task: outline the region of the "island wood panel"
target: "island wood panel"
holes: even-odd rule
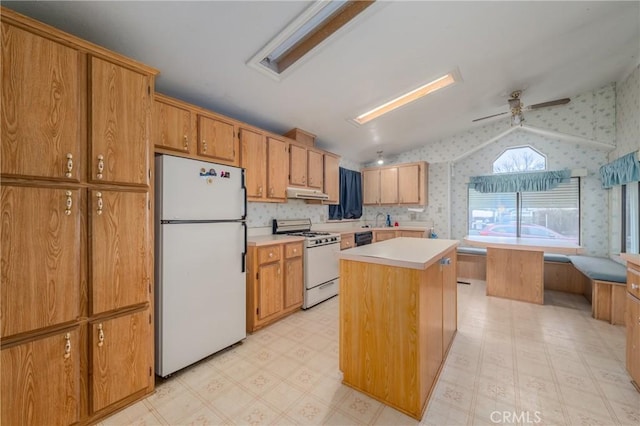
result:
[[[148,76],[92,56],[90,63],[91,67],[90,102],[91,110],[91,136],[89,161],[91,170],[90,181],[97,182],[139,185],[148,187],[150,178],[149,151],[149,130],[151,114],[151,80]]]
[[[84,140],[81,134],[82,105],[81,94],[84,75],[82,71],[83,64],[79,51],[2,22],[2,63],[1,154],[1,170],[3,175],[40,177],[78,182],[83,161],[80,147]]]
[[[442,293],[440,264],[435,264],[426,270],[403,268],[345,260],[340,261],[340,275],[343,282],[349,284],[341,286],[340,309],[340,367],[344,375],[343,382],[419,420],[427,403],[427,398],[439,370],[442,359]]]
[[[153,248],[149,233],[149,196],[148,192],[100,191],[92,190],[90,194],[89,214],[91,236],[90,240],[92,315],[142,303],[148,302],[150,295],[150,266],[149,257]]]
[[[447,265],[442,265],[442,276],[443,300],[442,304],[443,314],[443,358],[449,349],[457,329],[457,260],[456,251],[453,250],[444,255],[449,259],[451,263]]]
[[[52,335],[2,349],[0,358],[1,374],[1,384],[0,395],[2,408],[0,423],[6,425],[69,425],[78,422],[80,414],[80,399],[81,395],[80,376],[80,364],[82,349],[79,337],[79,326]]]
[[[543,268],[544,264],[542,251],[515,250],[487,247],[487,284],[486,291],[488,296],[494,296],[534,303],[543,304],[544,298]]]
[[[75,320],[80,316],[81,248],[81,230],[84,198],[80,189],[21,187],[4,184],[1,189],[2,239],[1,257],[2,261],[1,302],[1,336],[5,337]]]

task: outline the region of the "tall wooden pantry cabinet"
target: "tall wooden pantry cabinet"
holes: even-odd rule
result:
[[[8,10],[2,7],[2,90],[0,162],[1,186],[1,235],[0,354],[1,394],[0,423],[10,425],[60,425],[92,423],[153,391],[152,288],[153,255],[150,189],[152,148],[149,143],[150,121],[156,70]]]

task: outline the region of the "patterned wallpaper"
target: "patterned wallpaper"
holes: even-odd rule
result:
[[[609,232],[602,232],[613,228],[609,221],[609,191],[601,190],[597,172],[600,166],[608,162],[608,149],[535,134],[519,129],[454,164],[451,169],[453,174],[449,177],[450,161],[471,150],[510,128],[509,118],[496,120],[469,130],[401,154],[394,158],[387,158],[387,164],[423,161],[429,162],[429,203],[423,212],[410,212],[406,207],[365,207],[363,219],[372,224],[377,213],[390,214],[393,221],[418,221],[434,225],[439,237],[461,239],[467,232],[467,182],[470,175],[491,174],[491,164],[504,149],[514,146],[529,145],[548,156],[548,169],[587,168],[588,174],[581,182],[583,239],[587,254],[606,257],[610,252]],[[618,88],[613,84],[573,97],[571,103],[563,107],[549,108],[525,113],[526,124],[545,129],[577,136],[615,146],[617,131],[620,144],[616,150],[630,151],[630,145],[640,143],[638,119],[640,115],[638,105],[640,72],[636,69]],[[301,200],[292,200],[285,204],[249,203],[249,227],[268,227],[272,218],[310,217],[315,224],[325,222],[328,207],[306,204]],[[361,164],[341,158],[341,166],[354,170],[360,169]]]
[[[609,162],[633,151],[640,150],[640,64],[631,73],[625,80],[617,85],[616,98],[616,149],[609,154]],[[607,191],[609,196],[610,238],[610,255],[615,255],[620,252],[621,210],[621,193],[620,188],[613,188]]]

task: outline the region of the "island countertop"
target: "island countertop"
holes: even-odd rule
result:
[[[346,250],[341,251],[336,253],[339,259],[350,260],[384,265],[423,270],[428,268],[432,264],[438,261],[442,255],[459,244],[458,240],[399,237],[368,245],[361,246]]]

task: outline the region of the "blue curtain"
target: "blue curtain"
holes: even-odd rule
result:
[[[632,152],[619,158],[616,160],[603,166],[599,169],[602,188],[606,189],[611,188],[614,186],[626,184],[631,182],[640,181],[640,163],[636,152]]]
[[[340,167],[339,170],[340,190],[339,205],[329,205],[329,220],[356,219],[362,217],[362,205],[363,205],[361,172],[351,170]]]
[[[566,182],[571,178],[571,171],[567,169],[559,171],[538,172],[516,173],[470,177],[470,181],[469,186],[479,192],[484,193],[523,192],[545,191],[553,189],[561,183]]]

